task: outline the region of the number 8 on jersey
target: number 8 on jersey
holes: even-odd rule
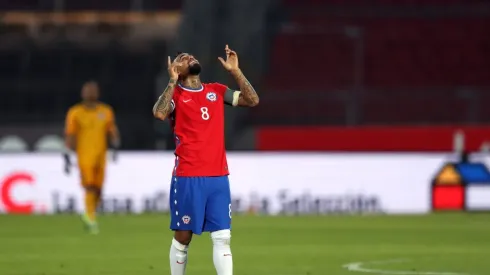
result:
[[[210,117],[208,112],[208,108],[206,107],[201,107],[201,116],[203,120],[209,120]]]

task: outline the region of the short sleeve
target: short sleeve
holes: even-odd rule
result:
[[[174,99],[172,99],[170,105],[171,103],[171,114],[175,109],[175,103]]]
[[[176,107],[177,107],[176,102],[178,102],[179,97],[180,93],[179,93],[176,91],[175,91],[171,101],[170,104],[171,104],[171,108],[170,112],[173,113],[175,111]]]
[[[228,88],[227,86],[220,83],[210,83],[211,87],[218,95],[223,96],[224,96],[226,91]]]
[[[66,116],[65,123],[65,134],[68,135],[72,135],[76,134],[77,130],[76,115],[76,110],[72,108],[68,111],[68,112]]]
[[[237,106],[238,104],[238,100],[240,92],[239,91],[235,91],[222,84],[218,83],[214,83],[211,85],[215,85],[213,87],[217,93],[223,97],[223,100],[225,104],[233,106]]]

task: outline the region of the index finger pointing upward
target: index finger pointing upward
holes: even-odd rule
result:
[[[170,67],[172,63],[171,62],[171,58],[172,57],[168,56],[168,67]]]

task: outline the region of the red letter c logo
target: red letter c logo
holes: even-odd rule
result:
[[[3,204],[7,213],[24,214],[28,214],[32,213],[34,208],[33,204],[29,202],[25,203],[18,203],[12,200],[11,191],[14,186],[18,184],[23,184],[21,183],[32,185],[34,181],[33,177],[29,174],[20,172],[21,173],[14,173],[6,177],[2,183],[0,183],[1,188],[0,191],[0,197]]]

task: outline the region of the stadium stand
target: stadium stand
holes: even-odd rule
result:
[[[490,26],[490,18],[475,11],[481,1],[397,1],[343,1],[339,0],[317,1],[297,1],[289,0],[289,20],[273,41],[270,69],[266,84],[269,97],[274,98],[281,96],[282,100],[273,102],[274,106],[260,106],[260,114],[256,114],[256,121],[266,123],[277,121],[277,112],[283,104],[295,110],[287,113],[282,112],[289,122],[300,124],[347,123],[351,120],[355,124],[390,123],[444,123],[465,122],[472,119],[483,120],[483,113],[488,112],[481,98],[486,97],[485,91],[490,86],[490,37],[486,34]],[[449,4],[458,6],[458,15],[436,8],[439,4],[447,8]],[[427,10],[426,14],[412,15],[407,7]],[[378,4],[364,10],[358,9],[356,5]],[[341,8],[341,12],[332,12],[336,8]]]

